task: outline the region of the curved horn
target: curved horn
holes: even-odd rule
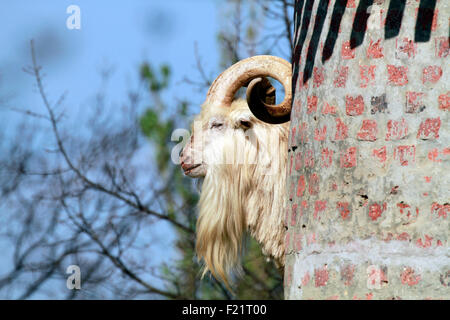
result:
[[[247,103],[254,116],[262,121],[272,124],[280,124],[290,120],[291,107],[290,102],[286,105],[280,104],[275,106],[275,89],[266,78],[256,78],[249,83],[247,90]]]
[[[285,60],[274,56],[262,55],[248,58],[240,61],[230,67],[220,74],[215,80],[208,91],[205,103],[212,105],[222,106],[226,107],[230,106],[236,93],[240,88],[249,84],[247,91],[247,101],[250,109],[258,119],[271,123],[282,123],[288,121],[291,109],[291,102],[292,98],[291,87],[291,83],[292,73],[291,64]],[[284,101],[277,105],[267,104],[265,101],[271,90],[261,78],[263,77],[272,77],[279,81],[284,86],[285,96]]]

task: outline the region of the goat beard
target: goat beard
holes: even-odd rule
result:
[[[198,258],[204,260],[204,264],[203,277],[209,270],[215,278],[222,280],[229,288],[229,282],[228,275],[234,272],[240,273],[240,258],[242,250],[242,239],[246,230],[246,220],[245,209],[242,204],[246,202],[245,198],[250,185],[242,166],[244,165],[216,165],[208,168],[208,173],[204,179],[199,204],[200,209],[197,224],[197,233],[196,250]]]
[[[264,243],[262,248],[264,254],[269,253],[275,254],[276,258],[284,256],[284,234],[283,226],[279,222],[280,212],[284,212],[282,205],[284,201],[284,178],[279,178],[284,175],[285,161],[281,163],[275,159],[269,162],[261,151],[262,146],[259,140],[252,145],[244,136],[236,135],[221,146],[225,159],[220,164],[210,165],[204,178],[200,194],[196,249],[198,259],[204,261],[203,277],[209,270],[216,279],[222,280],[230,289],[229,275],[233,273],[240,274],[242,270],[240,260],[242,249],[243,238],[247,230],[260,242]],[[270,146],[276,146],[282,149],[286,143],[278,143],[279,135],[270,134],[269,130],[260,132],[259,136],[267,135],[264,139],[271,142]],[[269,168],[275,170],[270,176]]]

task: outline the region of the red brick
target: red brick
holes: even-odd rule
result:
[[[307,273],[303,276],[302,281],[302,286],[304,286],[308,285],[308,284],[310,280],[310,276],[309,272],[305,272]]]
[[[403,118],[402,117],[401,121],[389,120],[387,123],[387,131],[385,140],[387,141],[394,140],[399,140],[405,138],[408,133],[408,125],[405,119]]]
[[[326,115],[328,114],[332,114],[332,115],[336,114],[336,106],[331,105],[326,102],[325,101],[322,110],[322,114]]]
[[[341,216],[343,220],[349,218],[350,212],[349,207],[349,203],[347,202],[337,202],[337,209],[338,209]]]
[[[387,65],[388,77],[388,84],[394,86],[402,86],[408,83],[408,78],[407,76],[408,68],[404,66],[399,66],[397,67],[393,65]]]
[[[290,224],[291,226],[295,226],[297,222],[297,204],[293,204],[292,207],[291,219]]]
[[[296,127],[293,127],[291,131],[291,135],[290,146],[291,147],[296,145]]]
[[[292,201],[294,197],[294,194],[295,184],[296,183],[292,182],[289,189],[289,200],[291,200]]]
[[[387,153],[386,146],[385,146],[378,149],[373,149],[373,156],[377,158],[381,163],[385,163],[387,158]]]
[[[337,141],[346,139],[348,135],[348,128],[345,124],[340,118],[336,118],[336,129],[335,140]]]
[[[407,232],[403,232],[397,236],[397,240],[404,241],[408,241],[412,238],[410,236]]]
[[[319,87],[323,84],[324,80],[324,68],[322,68],[314,67],[313,72],[313,87],[317,88]]]
[[[304,175],[301,175],[297,183],[297,194],[296,192],[297,197],[299,197],[303,196],[304,192],[306,188],[306,184]]]
[[[439,95],[438,99],[438,103],[439,109],[446,111],[449,111],[450,109],[450,90],[449,92]]]
[[[412,210],[411,206],[405,203],[401,202],[396,204],[399,209],[399,211],[401,216],[405,216],[408,219],[418,218],[419,211],[417,207],[416,206],[415,214],[414,211],[410,211]]]
[[[372,221],[376,221],[382,214],[386,209],[386,203],[383,203],[382,207],[381,205],[377,203],[373,203],[373,204],[369,206],[369,212],[368,214]]]
[[[285,253],[287,253],[290,245],[290,234],[288,231],[285,236],[285,244],[286,248]]]
[[[406,108],[405,112],[408,113],[418,113],[423,111],[426,107],[423,101],[423,99],[425,95],[425,93],[419,92],[411,92],[407,91],[406,94]]]
[[[294,236],[293,244],[296,252],[297,252],[301,251],[302,247],[302,240],[303,234],[301,233],[295,233]]]
[[[377,122],[374,120],[363,120],[361,127],[358,133],[357,132],[357,137],[359,140],[370,141],[375,141],[377,138],[377,131],[378,133],[377,126]]]
[[[310,114],[314,112],[314,114],[317,110],[318,97],[316,96],[308,96],[307,99],[307,113]]]
[[[374,286],[381,286],[383,282],[384,283],[388,283],[386,272],[381,268],[375,267],[377,268],[369,268],[374,266],[370,266],[368,269],[368,276],[367,285]]]
[[[382,40],[383,39],[379,39],[377,42],[373,42],[373,40],[370,40],[369,46],[366,53],[367,53],[367,58],[372,59],[384,58],[383,51],[383,47],[381,46]]]
[[[356,155],[357,151],[356,147],[349,147],[342,155],[341,153],[340,163],[340,167],[343,168],[351,168],[356,166],[357,164]]]
[[[402,284],[406,284],[410,286],[416,285],[421,279],[421,277],[420,276],[415,274],[415,272],[412,268],[408,267],[407,267],[401,274],[400,276]]]
[[[348,0],[346,6],[346,8],[356,8],[356,5],[355,0]]]
[[[329,276],[326,264],[324,267],[319,269],[315,269],[314,274],[315,272],[315,287],[319,287],[324,286],[327,284],[329,277]]]
[[[301,169],[302,167],[302,156],[301,152],[298,152],[295,156],[295,170],[297,171]]]
[[[293,159],[293,155],[290,156],[290,162],[289,173],[290,175],[292,171]]]
[[[403,146],[399,146],[395,148],[394,149],[394,158],[395,160],[399,160],[401,166],[407,166],[411,163],[415,163],[415,146],[413,145],[405,145]]]
[[[419,138],[425,140],[431,139],[435,139],[439,138],[439,132],[441,124],[441,121],[439,117],[435,118],[429,118],[422,121],[419,127],[417,138]]]
[[[396,39],[396,50],[395,54],[396,58],[400,59],[401,58],[414,58],[416,54],[417,50],[417,44],[413,42],[414,41],[405,37],[401,39],[397,38]]]
[[[437,58],[446,58],[450,53],[449,38],[447,37],[436,37],[435,40],[435,54]]]
[[[305,122],[299,124],[299,129],[298,131],[301,139],[300,139],[302,143],[304,143],[308,142],[308,138],[307,133],[308,133],[307,128],[307,123]]]
[[[298,114],[301,112],[301,107],[302,105],[300,100],[298,99],[294,99],[293,106],[294,111],[297,115]]]
[[[350,40],[343,42],[342,46],[341,55],[342,59],[346,60],[351,59],[353,59],[355,56],[355,50],[356,48],[351,49],[350,44]]]
[[[292,266],[288,266],[286,269],[286,276],[284,280],[284,286],[286,287],[290,287],[292,283],[292,272],[293,268]]]
[[[321,154],[322,163],[322,167],[323,167],[327,168],[331,166],[332,162],[333,152],[333,150],[327,148],[323,148]]]
[[[360,86],[361,88],[365,88],[370,85],[371,86],[375,84],[375,71],[376,67],[375,65],[367,66],[363,65],[359,67],[360,71],[360,75],[361,81]]]
[[[327,128],[325,124],[322,128],[317,128],[315,129],[314,140],[318,141],[322,141],[325,140],[326,136]]]
[[[345,265],[341,270],[341,277],[344,282],[345,287],[346,286],[350,286],[352,283],[354,277],[355,265],[349,264],[347,265]]]
[[[348,77],[348,70],[349,70],[348,66],[342,66],[336,71],[337,73],[337,75],[333,83],[335,88],[345,88]]]
[[[315,173],[314,173],[310,176],[309,183],[309,194],[312,195],[317,195],[319,191],[319,176]]]
[[[447,217],[450,212],[450,204],[445,204],[441,205],[435,202],[434,202],[431,207],[431,215],[433,216],[437,216],[437,218],[439,218],[446,219]]]
[[[362,96],[360,95],[354,97],[347,95],[346,96],[346,114],[349,116],[354,116],[361,115],[364,111],[364,100]]]
[[[443,73],[442,70],[443,69],[439,66],[428,66],[423,69],[422,81],[424,85],[425,83],[429,82],[432,83],[436,83],[441,77]]]
[[[315,202],[314,215],[314,219],[317,219],[317,217],[320,221],[319,213],[324,212],[326,209],[327,205],[327,201],[324,201],[318,200],[316,201]]]
[[[432,246],[432,243],[433,237],[430,236],[426,234],[425,233],[424,240],[423,242],[421,237],[416,242],[416,246],[423,248],[427,248]]]
[[[303,215],[303,210],[302,208],[307,208],[308,206],[308,202],[305,200],[304,199],[301,203],[301,216]]]
[[[446,156],[449,156],[450,154],[450,148],[444,148],[441,153]]]
[[[306,150],[304,154],[304,166],[307,167],[313,168],[314,166],[315,161],[314,156],[314,151],[310,149],[308,150]]]
[[[428,154],[428,159],[434,162],[442,162],[442,160],[441,159],[437,159],[437,158],[439,155],[439,150],[437,148],[433,148]]]

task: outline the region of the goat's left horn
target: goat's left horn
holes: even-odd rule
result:
[[[289,121],[291,109],[292,94],[291,91],[291,83],[292,73],[291,64],[285,60],[275,56],[261,55],[242,60],[231,66],[218,76],[211,86],[208,92],[205,103],[211,105],[215,105],[229,107],[234,99],[236,92],[242,87],[248,85],[247,94],[247,101],[250,109],[257,118],[263,121],[274,124],[283,123]],[[261,79],[265,77],[271,77],[276,79],[283,85],[285,93],[284,101],[277,105],[267,104],[272,101],[266,97],[274,90],[267,86],[267,82]]]

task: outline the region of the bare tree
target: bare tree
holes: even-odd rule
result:
[[[224,18],[222,30],[219,34],[219,40],[221,44],[222,64],[225,65],[236,62],[247,57],[260,54],[274,54],[283,57],[289,61],[291,57],[293,48],[293,22],[294,0],[277,0],[273,1],[263,0],[253,0],[249,1],[235,0],[228,0],[229,5],[224,13]]]
[[[129,106],[123,107],[121,121],[114,121],[107,116],[102,120],[99,115],[106,116],[97,112],[95,120],[90,118],[93,134],[87,137],[79,137],[61,133],[60,125],[64,114],[57,112],[64,100],[64,95],[52,105],[45,92],[40,68],[37,63],[32,43],[32,66],[25,70],[34,77],[46,113],[39,114],[33,111],[23,111],[28,115],[48,122],[55,143],[43,153],[23,144],[23,136],[17,134],[18,143],[10,143],[9,157],[2,160],[0,168],[4,181],[2,195],[11,208],[10,217],[15,219],[13,224],[3,226],[2,236],[7,237],[13,245],[13,269],[0,279],[0,289],[15,282],[14,297],[27,298],[46,282],[52,279],[64,279],[66,265],[79,264],[84,266],[83,283],[86,290],[81,291],[105,296],[103,292],[96,293],[99,281],[125,297],[132,295],[158,295],[169,298],[179,298],[178,294],[162,286],[158,287],[152,284],[147,275],[159,276],[146,259],[134,260],[132,252],[140,248],[138,241],[142,233],[149,230],[158,221],[163,221],[174,227],[193,233],[191,228],[163,211],[161,206],[156,206],[158,193],[157,186],[151,186],[153,192],[144,191],[136,173],[141,170],[142,162],[137,165],[131,165],[142,148],[139,136],[139,128],[136,124],[139,94],[130,94]],[[30,143],[34,140],[33,132],[24,130]],[[119,274],[123,281],[104,281]],[[73,299],[79,292],[73,291],[67,295]],[[22,287],[18,285],[22,280],[30,284]],[[99,99],[98,111],[103,107]],[[27,277],[34,279],[29,282]],[[21,231],[15,232],[18,227]]]

